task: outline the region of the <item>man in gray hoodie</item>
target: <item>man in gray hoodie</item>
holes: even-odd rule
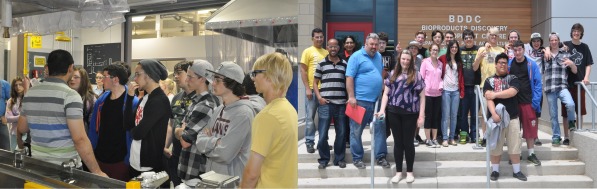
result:
[[[240,66],[232,62],[224,62],[214,71],[208,70],[208,77],[212,86],[214,95],[221,97],[223,104],[214,109],[212,116],[206,128],[198,135],[196,145],[199,152],[207,155],[206,172],[213,171],[217,173],[241,177],[249,156],[251,139],[251,124],[255,115],[251,101],[245,96],[245,92],[242,86],[244,72]]]

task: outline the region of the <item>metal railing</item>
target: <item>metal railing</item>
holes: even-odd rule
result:
[[[485,103],[486,100],[482,94],[482,92],[479,85],[475,85],[475,94],[477,98],[475,107],[476,107],[475,111],[479,110],[479,105],[481,105],[482,118],[484,122],[488,119],[486,114],[487,108]],[[490,189],[490,150],[486,146],[486,187]],[[490,130],[489,129],[485,129],[485,139],[489,138],[492,133],[488,131]],[[477,136],[479,136],[479,120],[478,115],[476,121]],[[478,142],[473,146],[473,149],[477,149],[482,148]]]
[[[578,86],[577,89],[577,101],[580,102],[581,96],[581,87],[586,91],[585,94],[589,97],[592,102],[591,107],[592,127],[590,130],[588,129],[583,129],[583,125],[584,121],[582,118],[582,114],[581,109],[585,104],[579,103],[577,105],[577,129],[576,131],[580,132],[587,131],[597,131],[596,127],[595,126],[595,107],[597,106],[597,102],[593,96],[594,91],[593,88],[594,85],[597,85],[597,82],[589,82],[590,87],[590,91],[588,88],[583,82],[576,82],[574,83]]]

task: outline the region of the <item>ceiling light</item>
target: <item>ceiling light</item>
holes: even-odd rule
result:
[[[218,10],[214,8],[215,9],[205,9],[197,11],[197,14],[206,14],[211,12],[212,11]]]
[[[134,22],[138,22],[142,21],[147,17],[145,16],[134,16],[136,17],[132,17],[132,21]]]

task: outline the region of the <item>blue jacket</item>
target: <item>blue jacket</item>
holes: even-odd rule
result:
[[[87,135],[92,145],[92,148],[95,149],[97,145],[99,137],[99,133],[100,119],[98,119],[105,101],[106,99],[110,97],[111,91],[106,91],[96,100],[94,107],[91,117]],[[129,165],[130,149],[132,141],[132,137],[129,129],[126,132],[127,153],[124,160],[125,164]],[[125,85],[125,91],[123,95],[125,95],[124,104],[122,110],[123,115],[126,106],[128,86]],[[133,102],[133,106],[136,107],[139,103],[137,97],[134,97]],[[124,122],[123,125],[124,128]]]
[[[526,56],[525,55],[527,62],[528,73],[530,81],[530,84],[532,92],[532,107],[537,113],[541,113],[541,109],[540,105],[542,98],[542,77],[538,66],[535,61]],[[510,72],[511,65],[514,59],[515,58],[508,60],[508,72]]]

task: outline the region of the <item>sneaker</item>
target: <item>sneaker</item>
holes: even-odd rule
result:
[[[417,135],[416,138],[416,140],[420,143],[424,143],[424,140],[419,136],[421,135]]]
[[[483,139],[481,142],[481,146],[484,147],[486,147],[486,139]]]
[[[513,177],[518,179],[522,181],[527,181],[527,177],[521,172],[517,172],[519,173],[513,173]]]
[[[318,169],[325,169],[327,165],[322,163],[320,163],[318,167]]]
[[[435,147],[434,143],[430,140],[427,140],[425,144],[426,144],[427,147],[434,148]]]
[[[557,147],[560,146],[560,142],[561,142],[559,138],[555,138],[557,139],[552,139],[552,145],[553,147]]]
[[[571,131],[575,131],[576,130],[576,126],[575,121],[569,121],[569,130]]]
[[[407,173],[406,181],[407,183],[411,183],[414,182],[415,178],[414,179],[414,175],[408,175]]]
[[[377,161],[377,165],[382,166],[384,168],[389,168],[391,167],[390,163],[388,163],[385,157],[381,157],[383,158],[379,158]]]
[[[414,142],[413,142],[415,147],[418,147],[419,145],[419,141],[415,139]]]
[[[538,159],[535,154],[536,153],[531,154],[527,159],[527,161],[528,161],[532,163],[536,166],[540,166],[541,164],[540,160],[538,160]]]
[[[448,145],[449,145],[447,140],[444,140],[442,143],[443,148],[444,147],[448,147]]]
[[[563,142],[563,145],[570,145],[570,140],[569,139],[565,139]]]
[[[497,181],[499,177],[499,172],[495,171],[493,171],[490,176],[490,180],[495,181]]]
[[[402,173],[401,173],[397,175],[396,174],[393,178],[392,176],[391,182],[394,183],[398,183],[401,179],[402,181]]]
[[[439,148],[440,146],[437,140],[433,140],[432,143],[433,143],[433,147],[435,148]]]
[[[450,140],[449,143],[449,145],[457,146],[457,142],[456,144],[455,140]]]
[[[340,161],[339,163],[338,161],[338,166],[341,168],[346,168],[346,163],[344,161]]]
[[[535,145],[538,146],[542,146],[542,142],[537,138],[536,140],[535,138]]]
[[[355,162],[353,163],[355,167],[357,167],[359,169],[365,169],[366,166],[365,165],[363,161],[361,160],[355,160],[357,161],[353,161]]]
[[[314,145],[315,144],[308,144],[306,145],[307,149],[307,152],[310,153],[314,153],[315,152]]]

